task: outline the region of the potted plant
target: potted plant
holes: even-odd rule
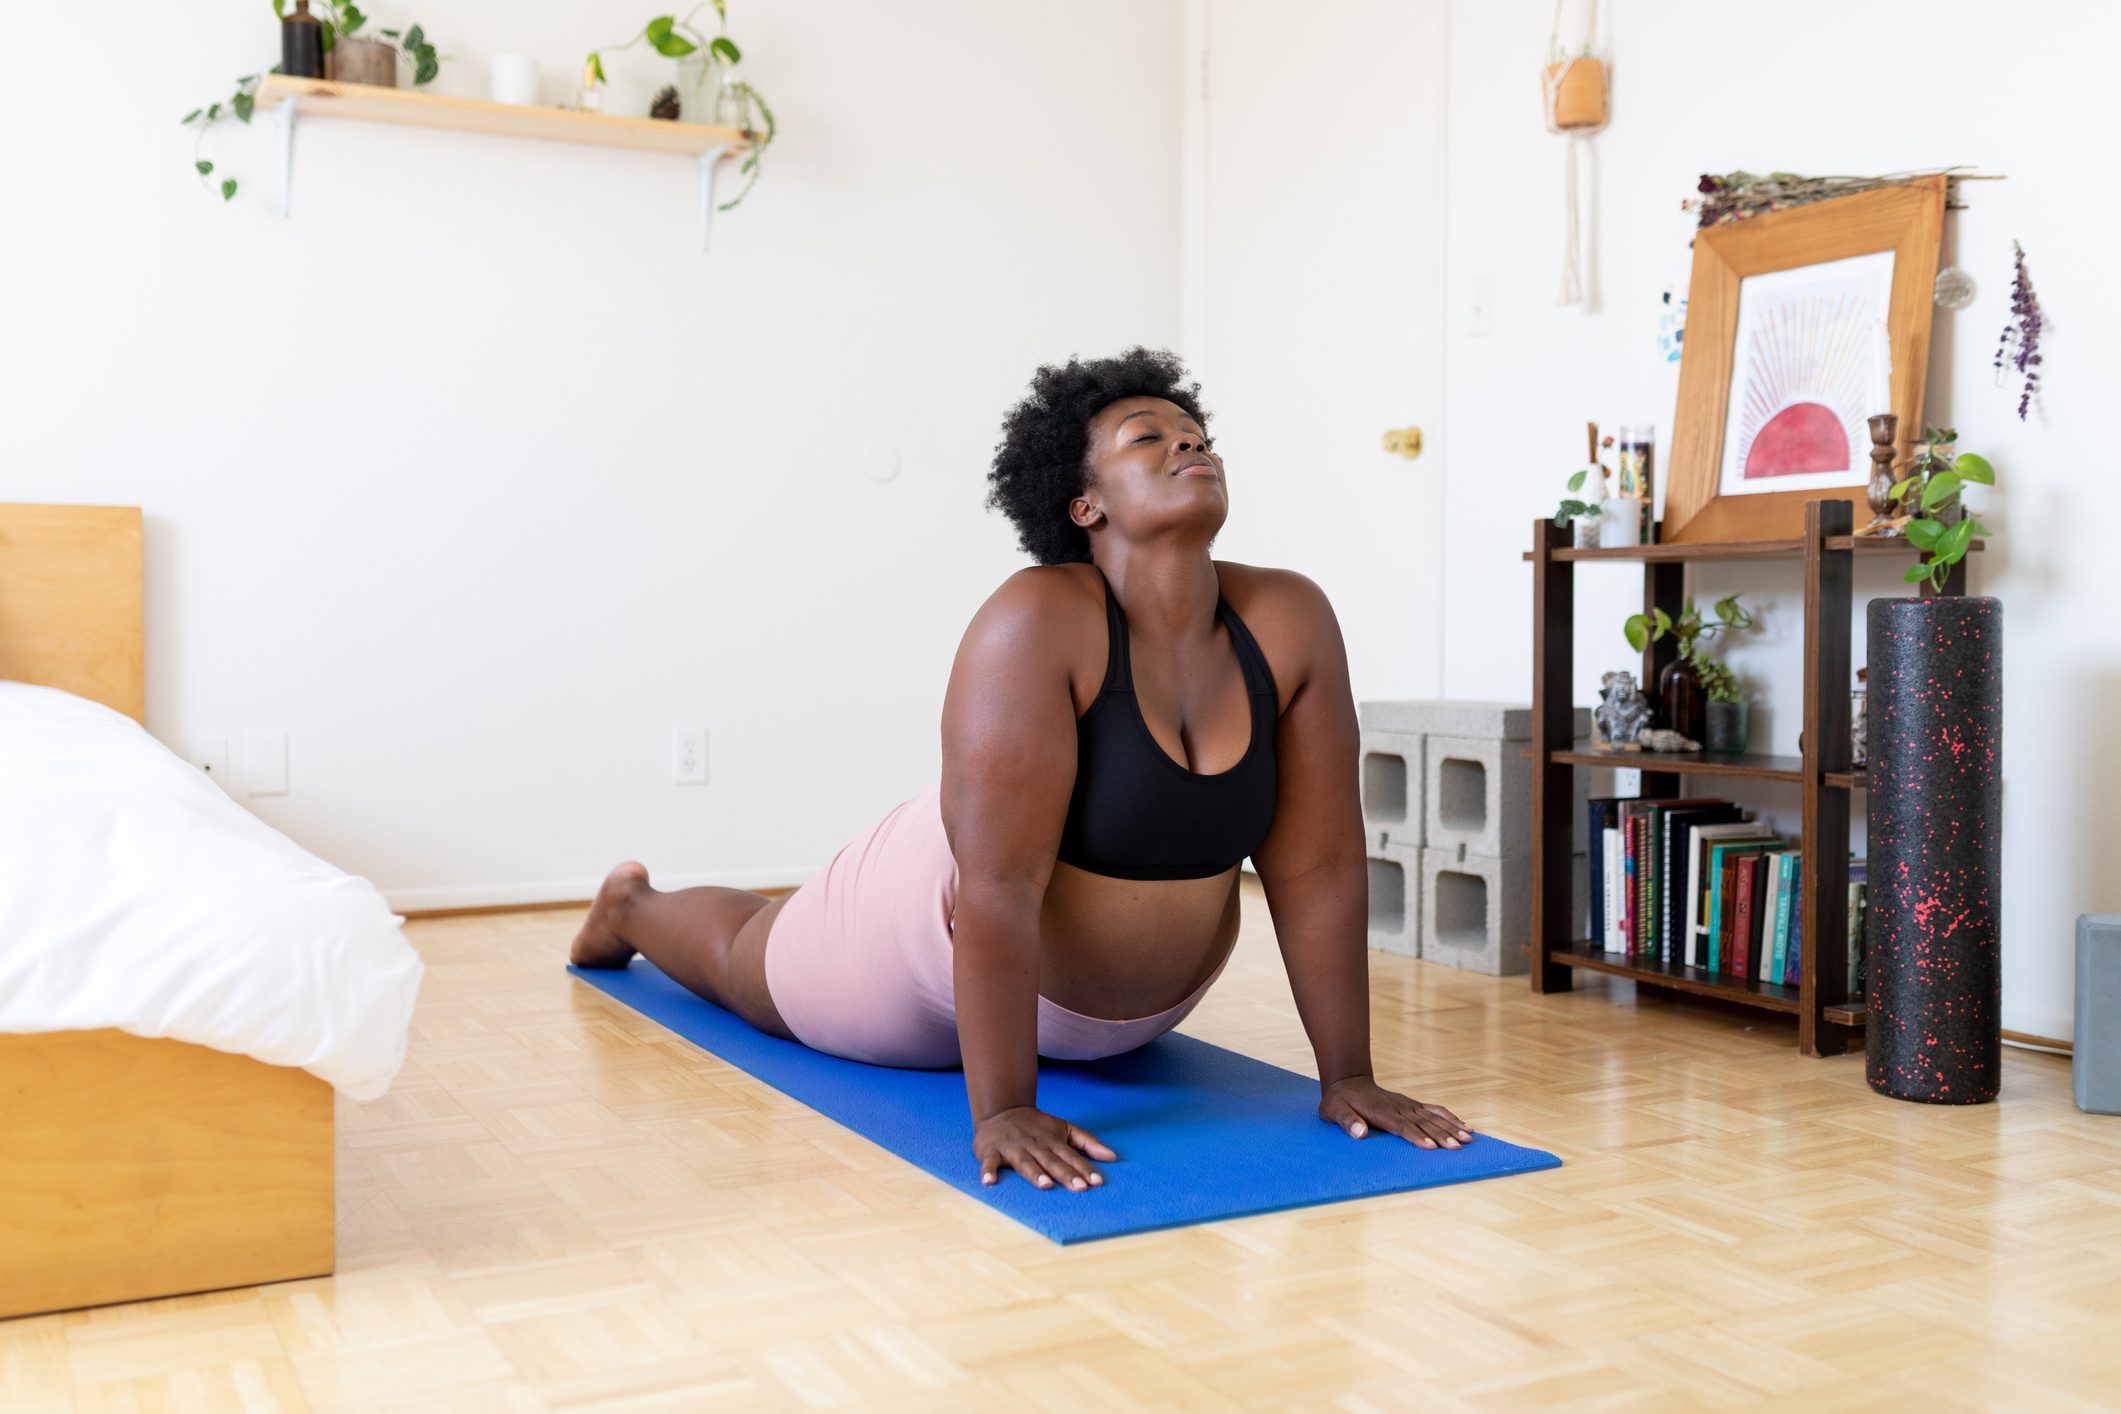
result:
[[[1752,618],[1739,604],[1740,595],[1734,594],[1714,602],[1715,621],[1705,622],[1690,596],[1676,621],[1660,608],[1648,615],[1634,614],[1624,622],[1624,634],[1632,649],[1641,653],[1649,643],[1670,634],[1677,639],[1678,653],[1662,673],[1657,687],[1665,719],[1663,725],[1692,739],[1703,740],[1705,728],[1704,682],[1696,663],[1698,644],[1724,633],[1753,626]]]
[[[1980,1103],[1996,1097],[2001,1063],[1999,869],[2003,615],[1997,597],[1939,594],[1975,535],[1990,533],[1957,503],[1966,484],[1994,485],[1994,470],[1983,457],[1952,453],[1952,429],[1929,429],[1927,446],[1892,494],[1911,508],[1902,533],[1928,557],[1905,572],[1915,596],[1871,599],[1867,607],[1868,746],[1867,777],[1869,1023],[1865,1026],[1868,1084],[1893,1098],[1940,1104]]]
[[[409,66],[415,88],[436,78],[441,59],[418,23],[405,30],[381,29],[362,35],[369,18],[350,0],[311,0],[323,27],[323,41],[329,77],[336,81],[396,88],[399,63]],[[275,14],[284,18],[289,0],[272,0]]]
[[[1958,437],[1954,428],[1927,427],[1924,441],[1912,459],[1909,475],[1895,483],[1890,496],[1909,510],[1902,534],[1927,555],[1925,561],[1908,568],[1903,577],[1909,584],[1928,580],[1933,592],[1941,589],[1952,567],[1962,561],[1973,536],[1990,533],[1962,510],[1961,491],[1966,484],[1994,485],[1994,468],[1985,458],[1972,453],[1952,454]]]
[[[438,73],[441,59],[419,24],[404,31],[379,29],[380,40],[350,38],[366,26],[368,17],[348,0],[313,0],[323,30],[323,46],[337,79],[396,86],[396,66],[401,60],[412,67],[415,87],[431,81]],[[224,119],[249,124],[255,109],[255,93],[264,76],[252,73],[237,80],[231,97],[190,111],[181,123],[194,129],[193,167],[202,185],[218,190],[226,203],[239,189],[238,179],[227,175],[214,183],[215,164],[200,153],[206,134]],[[358,43],[371,48],[358,62],[364,65],[361,78],[348,73],[345,60],[332,57],[336,51]],[[289,0],[273,0],[274,13],[285,21]],[[375,53],[380,51],[385,62],[377,69]],[[276,65],[268,72],[279,73],[282,66]]]
[[[1595,548],[1600,544],[1601,502],[1603,498],[1604,469],[1602,465],[1577,470],[1567,481],[1567,490],[1572,493],[1581,491],[1593,469],[1600,473],[1600,494],[1589,502],[1572,496],[1561,501],[1553,518],[1555,527],[1572,529],[1572,545],[1578,548]]]
[[[1748,708],[1735,676],[1727,664],[1697,653],[1694,662],[1706,699],[1704,750],[1713,753],[1744,753],[1748,742]]]
[[[681,17],[665,14],[650,19],[638,33],[624,43],[591,52],[584,62],[585,83],[607,83],[601,55],[619,52],[644,42],[662,56],[676,61],[682,102],[694,121],[738,128],[752,144],[738,172],[748,179],[736,195],[716,209],[729,211],[742,201],[758,179],[760,158],[777,135],[777,122],[769,105],[756,88],[737,74],[743,54],[727,34],[726,0],[703,0]],[[710,36],[693,25],[694,16],[711,5],[718,18],[718,30]]]

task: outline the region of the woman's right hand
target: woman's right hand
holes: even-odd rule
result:
[[[1102,1184],[1102,1177],[1076,1150],[1107,1162],[1118,1158],[1110,1148],[1078,1126],[1028,1105],[1003,1110],[976,1123],[973,1145],[981,1167],[983,1184],[996,1184],[1005,1165],[1041,1188],[1051,1188],[1057,1183],[1077,1192]]]

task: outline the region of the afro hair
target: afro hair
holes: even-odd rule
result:
[[[1069,518],[1068,503],[1085,490],[1088,465],[1088,423],[1097,412],[1119,400],[1134,397],[1160,397],[1182,408],[1206,432],[1209,414],[1199,405],[1199,391],[1174,353],[1137,346],[1112,357],[1085,361],[1072,357],[1064,366],[1046,365],[1037,369],[1026,396],[1007,412],[989,476],[988,508],[1002,510],[1016,526],[1020,547],[1042,565],[1091,561],[1089,534]]]

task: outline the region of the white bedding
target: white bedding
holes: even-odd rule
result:
[[[58,689],[0,680],[0,1034],[114,1027],[146,1038],[169,1037],[308,1071],[357,1101],[382,1095],[402,1064],[423,963],[399,931],[402,923],[372,884],[312,856],[228,797],[217,784],[119,712]]]

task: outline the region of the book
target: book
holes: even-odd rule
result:
[[[1604,831],[1603,851],[1606,862],[1605,889],[1605,929],[1602,941],[1603,950],[1609,954],[1619,952],[1620,922],[1618,907],[1621,866],[1617,827],[1609,826]]]
[[[1803,972],[1802,963],[1803,915],[1804,894],[1802,873],[1794,880],[1791,908],[1791,934],[1785,984],[1794,986],[1800,984]]]
[[[1709,921],[1707,935],[1708,959],[1705,966],[1713,973],[1730,975],[1732,958],[1729,946],[1735,915],[1735,900],[1731,877],[1737,859],[1781,844],[1779,836],[1765,835],[1755,838],[1739,838],[1711,841],[1708,848],[1709,856],[1708,875],[1710,892],[1706,907]]]
[[[1784,863],[1780,878],[1776,908],[1776,927],[1771,982],[1785,984],[1789,974],[1789,947],[1791,932],[1792,906],[1797,878],[1801,871],[1801,852],[1785,851],[1782,856]]]
[[[1619,807],[1620,824],[1630,863],[1627,878],[1629,897],[1625,904],[1628,922],[1626,951],[1631,957],[1662,958],[1667,945],[1658,925],[1662,895],[1666,887],[1659,865],[1663,818],[1667,812],[1677,807],[1721,804],[1713,799],[1698,800],[1669,797],[1623,799]]]
[[[1669,874],[1664,867],[1666,838],[1670,815],[1679,810],[1723,803],[1711,798],[1686,799],[1665,798],[1647,802],[1645,833],[1648,863],[1643,904],[1645,923],[1645,955],[1659,961],[1667,961],[1670,955],[1670,937],[1664,926],[1667,897],[1670,892]]]
[[[1777,960],[1774,950],[1776,938],[1774,921],[1782,884],[1782,872],[1788,851],[1778,850],[1768,853],[1757,906],[1763,920],[1760,929],[1760,947],[1755,953],[1755,976],[1763,981],[1772,982],[1776,980]]]
[[[1696,826],[1688,856],[1686,954],[1683,960],[1688,966],[1709,967],[1709,904],[1714,878],[1711,868],[1710,851],[1718,842],[1741,839],[1771,840],[1776,838],[1756,821],[1740,820]]]
[[[1757,912],[1755,900],[1760,890],[1761,867],[1765,855],[1755,855],[1737,859],[1734,864],[1735,893],[1732,938],[1729,954],[1731,975],[1742,980],[1751,978],[1752,942]]]
[[[1605,946],[1607,901],[1606,896],[1606,852],[1604,846],[1605,831],[1618,797],[1598,797],[1587,801],[1588,851],[1590,920],[1588,936],[1594,948],[1602,950]]]
[[[1867,950],[1865,932],[1867,901],[1867,861],[1851,861],[1848,874],[1849,884],[1847,962],[1848,997],[1853,1000],[1865,1000],[1867,984]]]
[[[1688,941],[1693,922],[1688,905],[1691,850],[1696,826],[1734,822],[1742,818],[1741,808],[1726,800],[1694,807],[1676,806],[1665,814],[1659,851],[1660,887],[1657,923],[1663,940],[1662,959],[1672,963],[1688,963]]]

